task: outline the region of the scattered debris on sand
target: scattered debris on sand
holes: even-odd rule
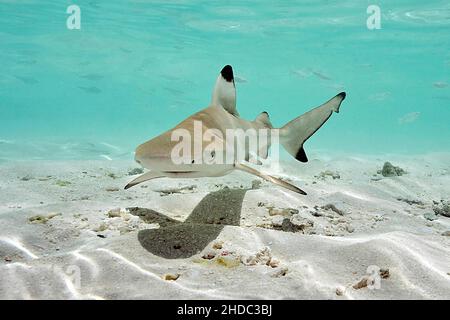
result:
[[[355,229],[352,225],[346,225],[346,227],[345,227],[348,233],[352,233],[356,230]]]
[[[256,190],[256,189],[260,189],[261,187],[262,182],[263,181],[259,180],[256,179],[252,181],[252,184],[251,189]]]
[[[450,217],[450,203],[443,200],[441,200],[441,202],[437,204],[435,203],[433,206],[433,211],[434,211],[436,215],[442,215],[440,216]]]
[[[291,217],[289,221],[283,221],[283,224],[282,229],[285,231],[290,231],[297,232],[308,233],[313,226],[314,226],[314,222],[307,218],[303,218],[300,214],[296,214]]]
[[[134,208],[129,208],[125,209],[121,208],[114,208],[106,212],[106,218],[103,218],[101,222],[97,223],[95,227],[89,227],[92,231],[96,232],[98,237],[115,236],[125,234],[130,232],[143,230],[146,229],[154,229],[159,227],[159,224],[155,223],[149,223],[145,218],[131,212]],[[88,228],[87,224],[80,225],[80,229]],[[81,219],[81,221],[87,221],[87,219]]]
[[[121,213],[121,208],[116,208],[108,211],[108,216],[109,218],[120,217],[122,212]]]
[[[217,241],[215,242],[214,243],[212,247],[213,247],[213,249],[219,250],[223,248],[223,241]]]
[[[19,179],[23,181],[28,181],[33,179],[33,177],[29,175],[27,175],[21,178]]]
[[[202,255],[202,258],[205,259],[210,260],[216,257],[216,252],[212,251],[208,251]]]
[[[109,187],[105,189],[106,191],[111,192],[116,192],[120,190],[119,188],[115,187]]]
[[[448,231],[444,231],[443,233],[441,233],[442,236],[446,236],[450,237],[450,230],[446,230]]]
[[[242,252],[238,252],[234,249],[225,249],[222,241],[215,241],[210,248],[206,248],[201,255],[201,259],[194,258],[194,262],[211,265],[215,265],[228,268],[233,268],[237,267],[241,264],[248,267],[253,266],[266,266],[275,269],[275,273],[270,275],[275,277],[284,276],[288,271],[287,267],[283,266],[278,259],[274,258],[269,247],[265,247],[252,254]]]
[[[375,277],[369,275],[365,275],[356,283],[352,285],[353,288],[357,290],[361,289],[366,287],[375,285],[375,281],[376,281]],[[390,273],[388,268],[380,268],[378,272],[381,279],[386,279],[390,277]]]
[[[314,234],[315,232],[313,229],[314,223],[311,219],[305,218],[298,214],[295,214],[290,217],[280,215],[276,215],[272,217],[271,224],[272,228],[276,230],[281,230],[287,232],[300,232],[306,234]]]
[[[356,283],[352,286],[353,288],[357,290],[368,286],[369,285],[370,277],[368,276],[364,276]]]
[[[321,180],[324,180],[329,177],[333,178],[333,180],[341,178],[339,173],[337,172],[338,171],[334,172],[330,170],[325,170],[327,171],[322,171],[319,175],[315,176],[314,177]]]
[[[382,279],[386,279],[390,277],[390,272],[388,268],[381,268],[379,272],[380,276]]]
[[[50,214],[45,216],[43,215],[37,215],[33,216],[28,219],[30,223],[40,224],[44,224],[48,222],[51,219],[57,216],[59,216],[62,214],[60,213],[52,213]]]
[[[180,276],[180,274],[174,274],[168,273],[163,275],[163,279],[167,281],[176,281]]]
[[[160,189],[154,191],[160,193],[161,196],[165,196],[178,193],[180,194],[191,193],[195,192],[197,188],[197,185],[188,185],[190,186],[185,186],[176,188]]]
[[[139,167],[135,168],[134,168],[128,171],[128,175],[131,176],[139,174],[142,174],[144,172],[143,168],[137,168]]]
[[[283,216],[291,216],[299,213],[299,210],[292,208],[282,208],[268,207],[269,211],[269,215],[272,216],[278,215]]]
[[[54,183],[57,185],[61,187],[65,187],[71,185],[71,182],[70,181],[62,180],[58,180]]]
[[[215,263],[222,266],[229,268],[231,268],[236,267],[240,265],[240,261],[238,257],[232,254],[225,254],[225,256],[222,252],[222,254],[218,256],[215,260]]]
[[[275,215],[277,216],[273,216],[271,221],[272,227],[276,229],[278,228],[282,229],[281,228],[283,224],[284,219],[290,220],[289,219],[284,217],[280,215]]]
[[[336,295],[341,296],[345,293],[345,288],[341,286],[337,287],[335,291]]]
[[[245,265],[249,266],[260,265],[270,265],[270,261],[272,260],[272,255],[271,251],[269,247],[265,247],[259,251],[255,254],[247,256],[242,256],[241,258],[241,262]]]
[[[241,263],[241,257],[238,253],[233,250],[229,250],[223,249],[216,250],[213,248],[207,248],[201,256],[202,259],[198,259],[194,258],[194,262],[200,263],[204,264],[205,263],[212,265],[223,266],[221,267],[232,268],[239,266]]]
[[[396,200],[404,202],[410,205],[415,205],[422,206],[426,205],[420,200],[408,199],[407,198],[397,197]]]
[[[260,202],[257,203],[258,208],[259,207],[263,207],[266,206],[266,203],[260,201]]]
[[[438,216],[436,214],[432,213],[425,213],[423,216],[426,220],[431,221],[437,220],[438,218]]]
[[[343,210],[339,209],[333,204],[329,203],[330,204],[327,204],[321,207],[324,210],[330,210],[342,216],[346,215],[345,214],[345,212]]]
[[[271,275],[271,277],[277,278],[279,277],[286,276],[286,275],[288,272],[288,268],[284,266],[285,267],[281,267],[274,271]]]
[[[393,166],[390,162],[385,162],[382,169],[376,172],[379,174],[381,174],[385,177],[401,176],[407,173],[405,170],[397,166]]]

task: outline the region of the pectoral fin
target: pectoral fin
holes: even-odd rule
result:
[[[265,174],[257,170],[245,165],[240,163],[236,163],[235,166],[236,169],[247,172],[247,173],[252,174],[268,181],[283,187],[292,191],[303,195],[307,195],[306,192],[291,184],[278,178]]]
[[[143,174],[133,180],[127,184],[124,188],[125,189],[131,188],[132,187],[143,182],[154,179],[164,177],[162,174],[151,171],[148,172]]]

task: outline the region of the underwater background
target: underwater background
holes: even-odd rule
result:
[[[0,160],[23,159],[130,159],[137,145],[172,127],[189,115],[209,105],[216,76],[225,64],[233,65],[236,78],[238,110],[243,118],[253,119],[262,111],[269,111],[273,125],[278,127],[313,107],[318,106],[341,91],[348,93],[339,113],[305,144],[306,149],[362,154],[450,152],[450,2],[446,1],[228,1],[48,1],[24,1],[0,0]],[[66,27],[67,7],[76,3],[81,9],[81,30],[70,30]],[[381,29],[369,30],[366,24],[369,14],[365,11],[373,3],[381,8]]]

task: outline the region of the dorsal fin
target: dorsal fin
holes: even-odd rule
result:
[[[272,128],[272,124],[271,124],[269,116],[267,112],[265,111],[264,111],[256,117],[255,122],[259,122],[270,128]]]
[[[236,109],[236,92],[232,67],[230,65],[226,65],[221,71],[217,79],[213,92],[211,105],[220,106],[222,107],[230,113],[236,116],[240,116],[239,115]]]

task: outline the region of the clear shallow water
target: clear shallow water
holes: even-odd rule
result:
[[[336,115],[307,142],[305,150],[318,149],[359,153],[418,153],[450,150],[450,3],[446,1],[380,1],[382,30],[368,30],[366,25],[368,1],[260,1],[256,2],[242,1],[107,1],[74,1],[81,9],[81,30],[67,30],[66,25],[68,1],[0,1],[0,159],[69,158],[128,158],[138,144],[171,127],[191,114],[208,105],[216,76],[224,64],[233,64],[237,78],[238,109],[243,118],[252,119],[263,110],[269,111],[274,126],[279,126],[344,90],[348,93],[340,114]]]

